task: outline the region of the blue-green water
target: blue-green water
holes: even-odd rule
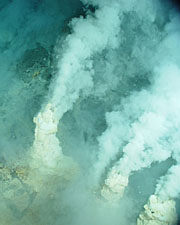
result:
[[[136,220],[143,207],[150,195],[154,193],[159,177],[164,176],[172,165],[179,165],[180,159],[179,129],[180,121],[179,111],[180,59],[179,49],[180,31],[180,18],[174,5],[153,0],[148,2],[144,0],[136,1],[113,0],[109,1],[47,0],[31,0],[27,1],[19,0],[0,0],[0,7],[0,225],[123,225],[136,224]],[[64,155],[72,158],[78,166],[79,173],[71,179],[49,177],[44,183],[43,191],[36,191],[35,183],[41,182],[41,175],[30,184],[28,180],[31,159],[29,155],[35,138],[35,125],[33,119],[47,102],[52,102],[61,115],[56,135],[59,140]],[[125,154],[129,157],[125,166],[117,173],[131,171],[129,183],[124,196],[115,207],[109,205],[100,193],[112,167],[117,165],[120,160]],[[177,182],[162,185],[167,196],[174,198],[177,202],[177,212],[180,216],[179,201],[179,183],[180,173],[172,175]],[[142,140],[143,144],[136,148]]]

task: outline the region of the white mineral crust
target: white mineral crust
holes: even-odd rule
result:
[[[102,189],[101,191],[101,195],[106,199],[111,201],[112,200],[118,200],[123,196],[125,187],[128,185],[128,176],[125,176],[118,173],[117,172],[116,170],[111,170],[111,171],[108,176],[106,180],[105,179],[105,184]]]
[[[177,217],[175,205],[175,201],[171,199],[167,200],[163,200],[158,197],[159,196],[151,195],[149,199],[147,204],[144,207],[144,211],[141,213],[140,214],[137,220],[137,225],[176,225],[177,223]]]
[[[58,120],[55,115],[55,113],[52,108],[51,104],[47,104],[44,111],[39,112],[37,116],[33,119],[36,125],[35,132],[35,137],[31,153],[31,161],[29,162],[30,170],[28,178],[26,182],[33,186],[36,191],[39,192],[47,181],[55,184],[57,179],[64,179],[68,180],[72,178],[77,171],[78,167],[76,163],[69,157],[64,156],[58,139],[56,136],[58,124]]]
[[[37,116],[38,117],[33,118],[36,125],[35,132],[35,138],[33,146],[33,150],[32,157],[33,157],[35,161],[41,162],[45,165],[49,167],[56,167],[58,162],[63,156],[62,152],[60,147],[58,138],[56,136],[57,129],[58,123],[58,119],[57,121],[51,106],[51,104],[47,104],[47,105],[43,112],[39,112]]]

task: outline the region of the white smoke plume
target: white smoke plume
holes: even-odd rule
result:
[[[105,138],[108,141],[114,143],[114,139],[120,142],[129,142],[124,146],[118,145],[115,143],[116,148],[121,148],[124,155],[117,164],[118,171],[127,174],[131,173],[133,171],[139,170],[145,167],[149,167],[154,161],[162,161],[175,154],[174,151],[178,154],[178,147],[170,149],[168,145],[172,146],[175,144],[174,139],[171,143],[175,132],[178,131],[178,128],[180,121],[178,114],[180,107],[177,101],[177,97],[180,96],[179,88],[180,78],[180,69],[175,65],[171,65],[162,67],[164,68],[158,72],[155,84],[149,91],[143,91],[134,95],[128,99],[127,107],[125,102],[123,101],[124,111],[118,112],[112,112],[110,124],[108,120],[108,123],[111,130],[116,127],[117,131]],[[137,111],[137,104],[142,112],[137,116],[133,122],[127,118],[126,110],[129,106],[133,117]],[[107,145],[103,145],[109,149],[110,154],[114,153],[113,147]],[[103,157],[110,159],[110,157],[103,154]],[[125,128],[122,133],[121,128]],[[176,145],[179,143],[177,138]],[[171,83],[167,82],[171,79]],[[147,103],[144,105],[144,100]],[[120,129],[117,129],[118,125]],[[117,113],[119,117],[116,116]],[[117,154],[117,149],[115,152]]]
[[[55,81],[55,87],[53,86],[52,100],[51,100],[53,108],[57,109],[57,114],[60,119],[66,111],[72,108],[73,103],[77,100],[80,94],[80,91],[85,92],[94,85],[92,80],[94,73],[92,62],[93,55],[97,53],[101,53],[105,48],[116,48],[118,44],[117,36],[119,31],[120,22],[119,13],[119,5],[115,4],[110,7],[105,7],[101,9],[97,10],[94,16],[89,15],[86,19],[81,18],[72,20],[71,24],[73,31],[73,33],[67,36],[63,43],[63,50],[61,49],[60,51],[64,50],[63,55],[58,64],[58,68],[59,68],[56,80]]]
[[[61,149],[56,135],[58,123],[64,113],[71,109],[74,103],[84,91],[87,93],[88,89],[92,88],[93,84],[92,78],[94,73],[91,57],[96,53],[100,53],[107,47],[116,48],[118,44],[117,39],[120,24],[119,11],[119,6],[115,4],[110,7],[104,7],[96,12],[95,17],[90,15],[85,19],[81,18],[79,19],[75,19],[70,23],[73,29],[73,33],[67,36],[63,42],[63,49],[60,50],[64,52],[58,63],[58,73],[54,83],[52,92],[48,102],[49,106],[46,106],[37,116],[34,120],[36,124],[36,129],[35,138],[32,155],[32,159],[38,158],[34,164],[38,164],[39,158],[48,155],[57,155],[61,154]],[[43,139],[46,139],[46,143],[44,143]],[[47,136],[43,134],[47,132]],[[51,129],[53,123],[53,129]]]
[[[180,165],[175,165],[170,168],[165,176],[161,177],[156,186],[156,190],[155,194],[161,197],[161,199],[170,199],[179,198],[180,196],[180,184],[179,180],[180,174]]]

